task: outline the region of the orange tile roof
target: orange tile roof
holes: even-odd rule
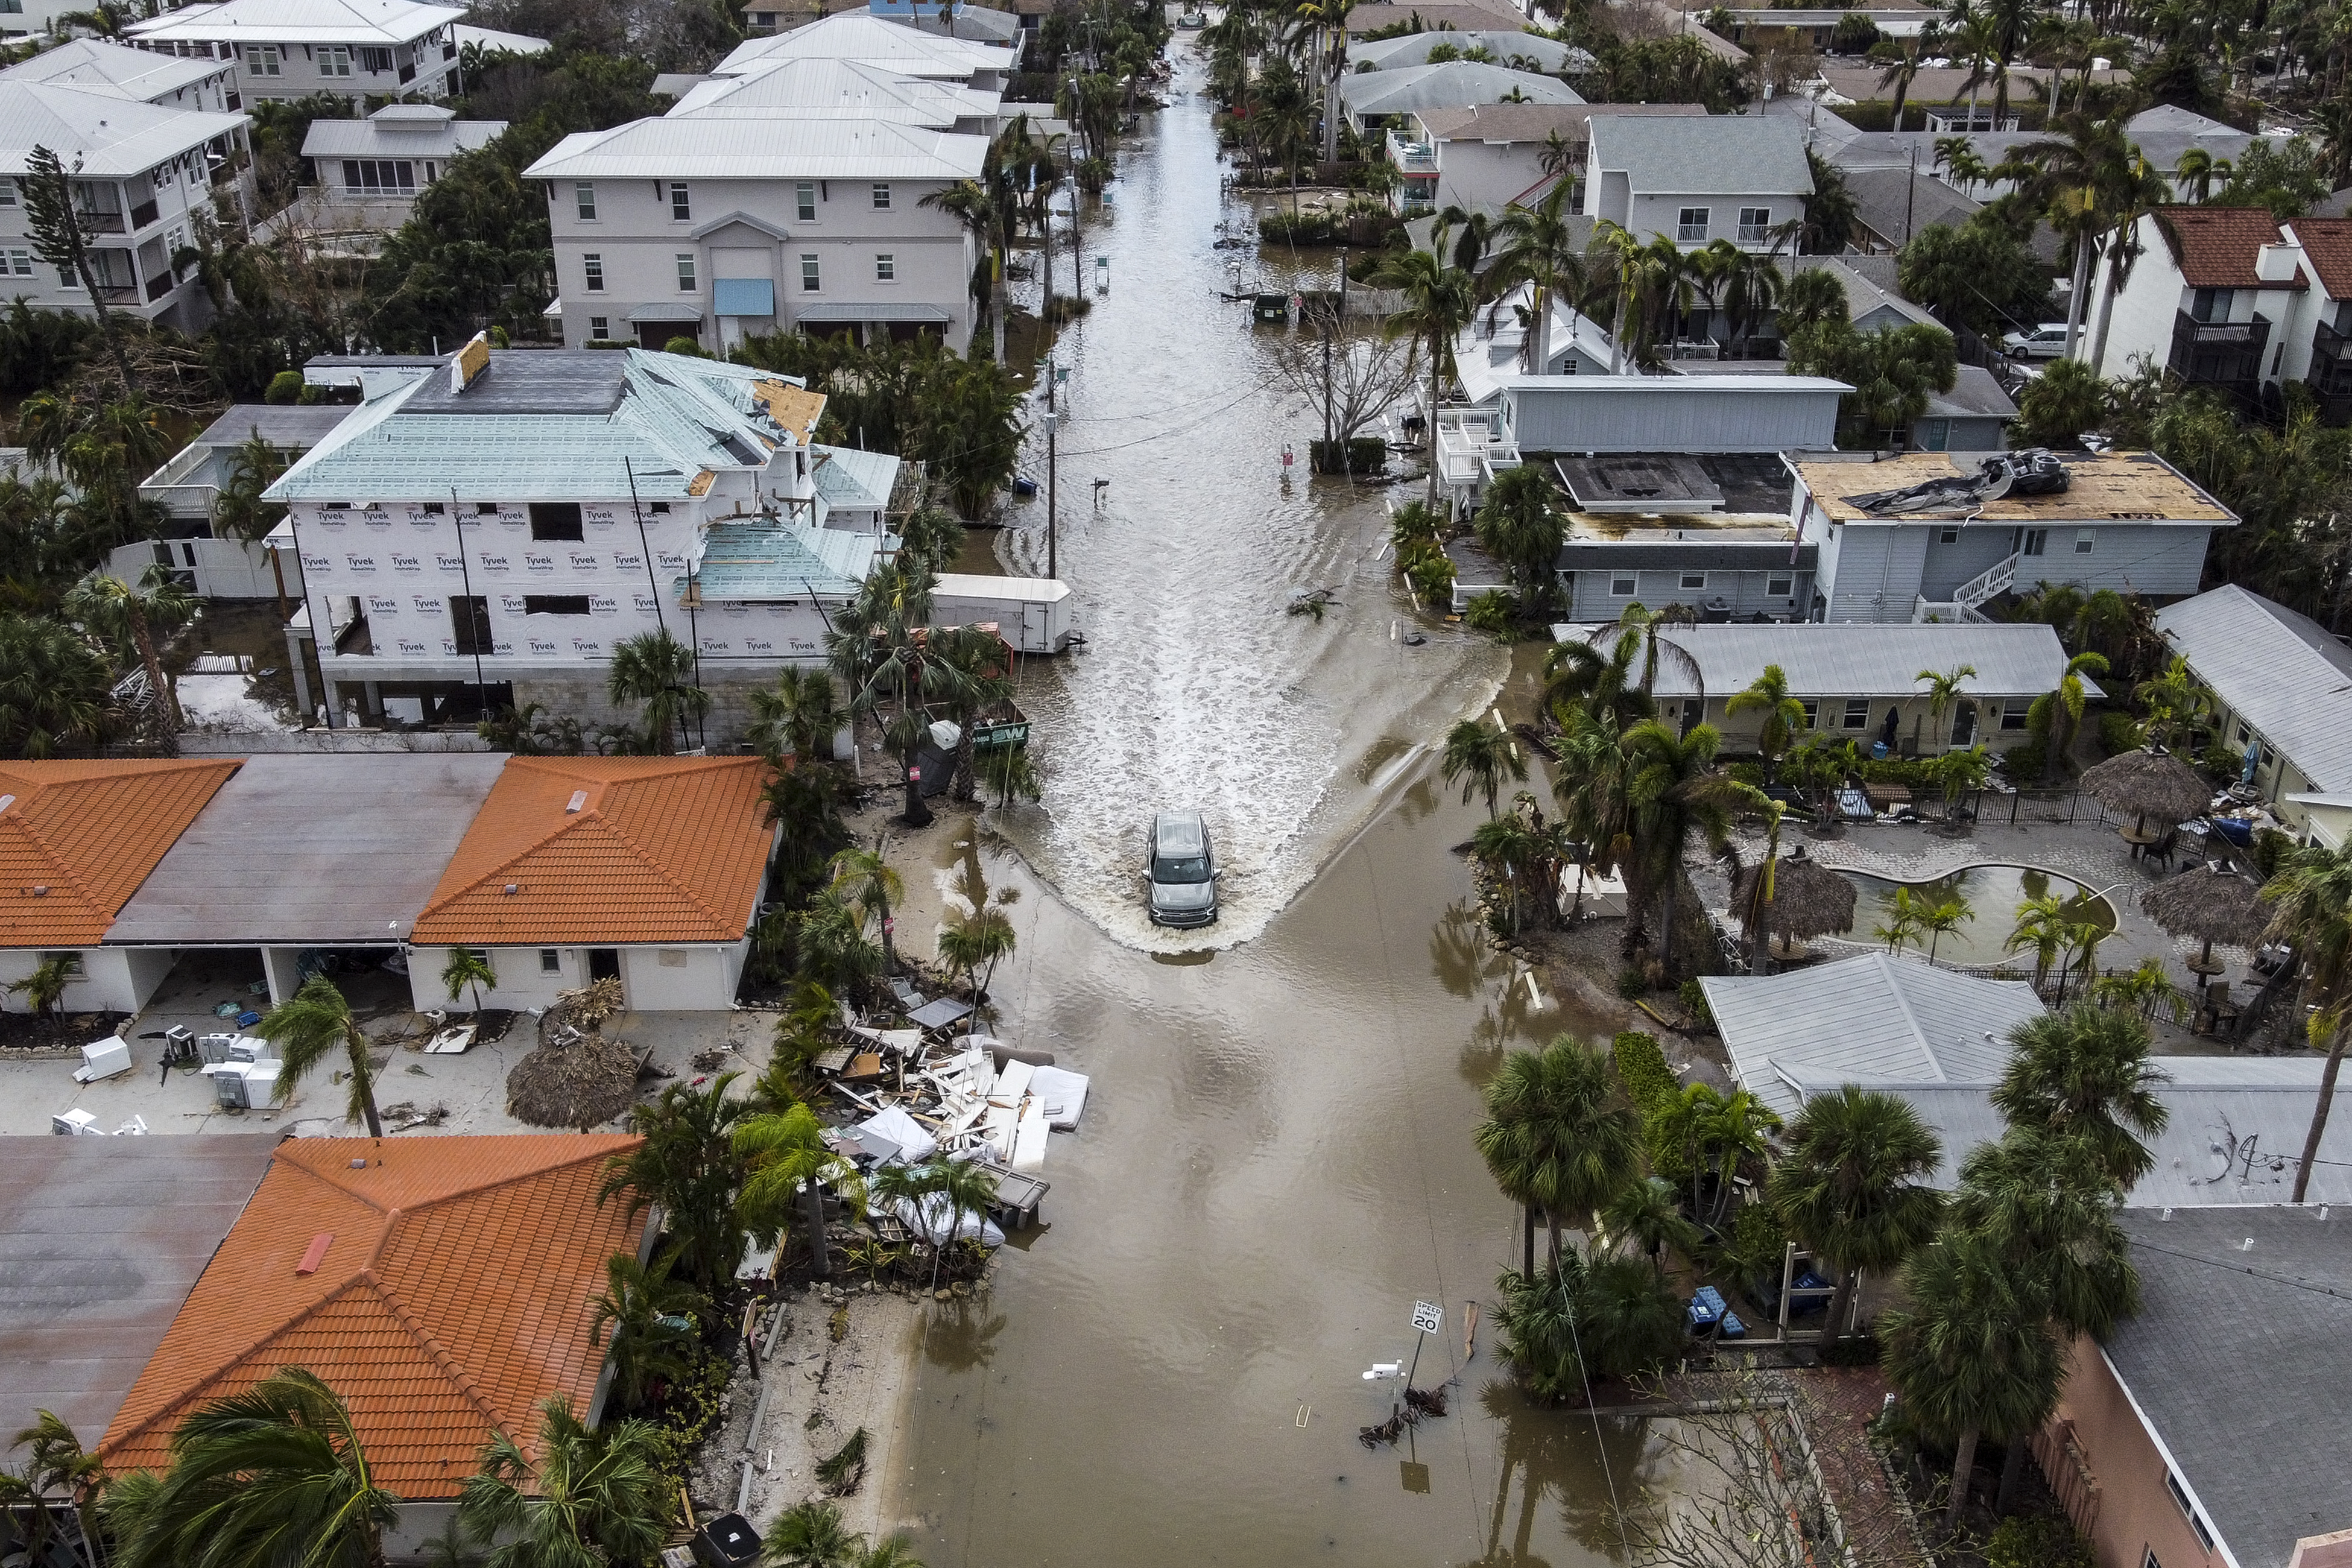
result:
[[[2267,209],[2197,206],[2158,207],[2154,215],[2184,281],[2190,288],[2277,289],[2302,291],[2308,282],[2300,268],[2289,282],[2263,280],[2256,269],[2261,247],[2283,241],[2279,223]]]
[[[2329,300],[2352,299],[2352,219],[2295,218],[2290,225]]]
[[[583,943],[733,942],[744,935],[759,893],[772,838],[761,797],[768,765],[759,758],[669,758],[520,757],[509,761],[413,928],[414,942],[487,946]],[[575,793],[583,797],[577,812],[567,809]]]
[[[627,1135],[555,1134],[396,1139],[289,1139],[279,1146],[260,1186],[203,1274],[107,1431],[99,1450],[110,1472],[166,1466],[170,1434],[194,1406],[246,1390],[278,1369],[299,1364],[316,1373],[345,1399],[381,1483],[407,1499],[453,1498],[494,1429],[535,1453],[539,1402],[563,1394],[584,1417],[604,1358],[593,1341],[590,1301],[604,1289],[606,1258],[636,1249],[646,1218],[594,1198],[610,1158],[639,1142]],[[320,1237],[330,1237],[312,1274],[297,1272]]]
[[[0,795],[14,797],[0,806],[0,947],[83,947],[100,943],[121,909],[239,763],[238,758],[199,761],[0,762]]]

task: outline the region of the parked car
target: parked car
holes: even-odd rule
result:
[[[2003,351],[2013,358],[2051,359],[2062,356],[2065,353],[2067,330],[2065,322],[2042,323],[2032,329],[2013,331],[2005,335],[2001,341]]]
[[[1209,835],[1201,814],[1192,810],[1157,813],[1150,829],[1146,870],[1149,914],[1154,923],[1171,926],[1198,926],[1213,922],[1217,916],[1216,884],[1222,874],[1215,867]]]

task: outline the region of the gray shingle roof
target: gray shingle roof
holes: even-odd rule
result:
[[[2241,1568],[2285,1568],[2298,1539],[2342,1530],[2352,1518],[2352,1475],[2336,1438],[2352,1394],[2352,1215],[2338,1210],[2323,1221],[2315,1208],[2177,1208],[2169,1220],[2143,1208],[2121,1216],[2143,1286],[2144,1310],[2113,1334],[2105,1354],[2168,1452],[2193,1499]]]
[[[1764,195],[1813,191],[1801,126],[1788,119],[1738,116],[1680,117],[1596,116],[1592,121],[1591,170],[1627,172],[1635,195],[1715,194],[1731,192]]]
[[[1673,627],[1661,636],[1692,654],[1710,697],[1737,691],[1755,681],[1768,665],[1780,665],[1793,694],[1802,697],[1916,696],[1921,692],[1917,671],[1971,664],[1979,673],[1962,682],[1970,696],[2039,696],[2056,689],[2068,659],[2052,627],[2033,623],[1966,624],[1791,623],[1772,625],[1696,625]],[[1691,695],[1685,682],[1660,666],[1655,693],[1662,697]],[[1604,640],[1615,634],[1612,626],[1577,631]],[[1777,546],[1785,562],[1788,546]]]
[[[2016,405],[1989,369],[1974,365],[1958,365],[1955,384],[1948,393],[1929,394],[1929,413],[1938,416],[1972,416],[2014,418],[2019,411]]]
[[[1700,981],[1731,1059],[1734,1079],[1785,1119],[1795,1115],[1803,1100],[1791,1077],[1815,1086],[1846,1082],[1895,1083],[1988,1082],[1998,1077],[2011,1053],[2005,1038],[2011,1028],[2042,1014],[2041,1004],[2027,983],[1990,981],[1915,960],[1874,952],[1768,977],[1707,977]]]
[[[2231,710],[2247,721],[2323,792],[2352,789],[2352,650],[2313,620],[2232,584],[2168,606],[2157,616],[2158,629]]]

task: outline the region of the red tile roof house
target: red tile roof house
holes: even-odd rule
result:
[[[451,1005],[440,977],[454,946],[485,953],[498,980],[481,997],[484,1006],[518,1009],[549,1005],[558,993],[610,974],[621,979],[630,1008],[664,1010],[725,1009],[733,1003],[777,833],[767,822],[761,792],[770,772],[759,758],[520,757],[509,760],[413,927],[410,953],[411,987],[419,1010]]]
[[[2115,299],[2098,369],[2107,378],[2129,375],[2142,360],[2251,408],[2288,382],[2308,382],[2333,424],[2352,419],[2352,220],[2301,218],[2281,223],[2264,209],[2178,206],[2158,208],[2138,220],[2137,252]],[[2101,261],[2087,296],[2084,353],[2090,353],[2108,283],[2108,263]]]
[[[346,1401],[380,1483],[405,1500],[385,1548],[393,1562],[421,1561],[447,1525],[458,1490],[493,1432],[506,1434],[536,1458],[540,1403],[560,1394],[593,1424],[606,1391],[606,1357],[593,1335],[592,1300],[604,1289],[606,1259],[646,1245],[646,1215],[595,1199],[609,1161],[639,1140],[608,1133],[400,1139],[298,1139],[280,1142],[259,1186],[198,1279],[97,1447],[110,1474],[167,1467],[170,1436],[190,1411],[291,1365],[314,1371]]]

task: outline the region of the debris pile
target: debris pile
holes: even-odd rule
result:
[[[608,977],[582,989],[562,993],[540,1021],[541,1045],[516,1065],[508,1078],[508,1112],[535,1126],[587,1130],[614,1119],[634,1102],[641,1062],[627,1042],[605,1038],[600,1026],[625,1005],[620,981]]]

